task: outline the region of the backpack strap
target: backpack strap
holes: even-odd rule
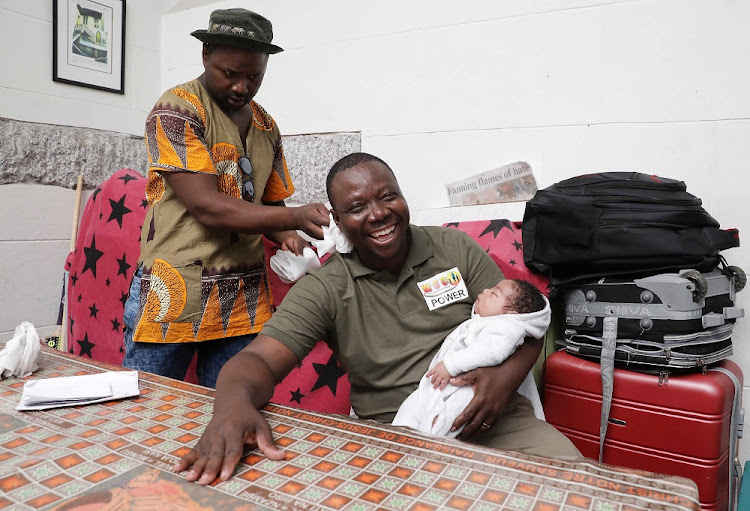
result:
[[[600,363],[601,367],[602,391],[602,398],[600,428],[599,457],[599,461],[603,463],[603,451],[612,399],[614,376],[614,364],[617,334],[618,317],[608,316],[603,319],[603,326],[602,347]]]

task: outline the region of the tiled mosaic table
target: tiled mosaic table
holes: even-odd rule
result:
[[[686,479],[618,469],[594,463],[569,463],[477,447],[454,441],[432,439],[371,422],[271,405],[265,410],[277,441],[287,452],[286,461],[272,461],[250,450],[232,479],[209,487],[196,485],[171,472],[170,468],[197,440],[211,415],[213,390],[140,373],[141,397],[93,405],[32,412],[14,411],[26,380],[13,378],[0,381],[0,509],[108,509],[169,511],[274,509],[283,511],[332,509],[363,510],[504,509],[518,511],[555,511],[559,510],[630,511],[645,509],[698,510],[699,504],[695,483]],[[45,363],[31,378],[77,375],[118,368],[45,349]]]

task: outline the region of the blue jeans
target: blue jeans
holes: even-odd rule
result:
[[[258,334],[251,334],[207,341],[184,343],[157,343],[135,342],[133,338],[136,325],[135,321],[138,315],[142,271],[140,267],[134,274],[130,288],[130,293],[124,308],[123,321],[126,329],[124,340],[126,352],[122,365],[126,368],[152,373],[175,379],[184,379],[193,358],[197,352],[197,373],[200,384],[206,387],[215,388],[217,378],[220,370],[227,361],[251,342]]]

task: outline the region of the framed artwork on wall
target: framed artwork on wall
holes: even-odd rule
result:
[[[52,0],[53,6],[53,81],[124,94],[125,10],[125,0]]]

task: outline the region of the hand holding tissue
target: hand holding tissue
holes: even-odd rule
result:
[[[287,284],[295,282],[301,278],[308,272],[321,266],[319,258],[326,254],[336,251],[343,253],[349,253],[354,248],[335,223],[331,213],[328,226],[322,228],[324,236],[323,240],[317,240],[304,236],[317,249],[317,255],[311,248],[305,248],[301,256],[288,251],[278,250],[275,255],[270,258],[269,263],[270,268],[278,275],[281,281]]]

